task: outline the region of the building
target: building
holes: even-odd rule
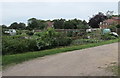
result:
[[[105,21],[101,22],[99,27],[102,29],[107,28],[109,28],[109,26],[117,24],[120,24],[120,17],[112,17],[111,19],[103,20]]]
[[[54,22],[52,22],[48,21],[47,24],[47,28],[54,27]]]
[[[7,31],[5,31],[6,34],[15,35],[16,35],[16,30],[14,29],[10,29]]]

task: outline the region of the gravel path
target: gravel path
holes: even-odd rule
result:
[[[116,63],[118,60],[118,43],[112,43],[114,44],[110,44],[87,49],[72,51],[70,52],[57,54],[43,57],[38,58],[18,64],[14,66],[12,66],[3,71],[3,76],[113,76],[113,73],[105,69],[108,65],[112,63]]]

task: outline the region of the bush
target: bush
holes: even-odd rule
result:
[[[119,24],[115,26],[118,28],[120,28],[120,24]]]
[[[36,33],[33,35],[38,36],[40,37],[42,34],[42,32],[35,32]]]
[[[72,37],[73,35],[73,31],[68,31],[67,34],[68,37]]]
[[[71,43],[71,39],[65,36],[63,36],[63,34],[57,32],[56,33],[54,29],[50,28],[41,33],[37,34],[39,37],[37,40],[37,45],[39,48],[40,49],[44,49],[53,48],[59,46],[66,46],[70,44]]]
[[[110,34],[105,34],[101,36],[101,39],[106,40],[110,40],[118,38]]]
[[[55,31],[54,29],[50,28],[44,31],[39,33],[37,33],[31,37],[28,37],[27,36],[25,35],[7,36],[3,36],[3,42],[2,46],[3,44],[2,50],[3,48],[3,55],[10,54],[14,54],[26,52],[31,51],[33,51],[45,49],[54,48],[60,46],[66,46],[70,44],[72,40],[69,38],[60,33],[56,32]],[[25,38],[23,37],[26,37],[28,38],[27,39]]]
[[[112,32],[116,32],[116,28],[118,28],[114,25],[113,25],[109,27],[111,31]]]
[[[35,34],[31,31],[29,31],[25,33],[30,36],[31,36]]]
[[[76,39],[78,40],[74,40],[71,44],[72,45],[80,45],[92,43],[97,43],[102,41],[100,40],[88,39]]]
[[[16,38],[9,36],[4,36],[3,39],[2,44],[2,48],[3,54],[2,52],[3,55],[8,54],[12,54],[21,53],[29,51],[33,51],[37,50],[36,41],[37,40],[31,39],[24,39]]]
[[[21,35],[23,33],[22,30],[15,30],[17,31],[17,35]]]

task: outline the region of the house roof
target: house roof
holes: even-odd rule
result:
[[[53,27],[51,26],[55,23],[53,22],[49,22],[51,21],[47,22],[48,27]]]
[[[113,19],[108,19],[104,21],[103,22],[111,24],[116,21]]]
[[[106,19],[108,20],[102,21],[110,24],[111,24],[115,22],[116,22],[120,21],[120,17],[113,17],[110,19]]]
[[[120,17],[112,17],[112,19],[119,20],[120,20]]]

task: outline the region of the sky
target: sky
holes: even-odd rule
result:
[[[53,2],[1,2],[0,5],[1,8],[0,11],[2,19],[0,23],[0,25],[3,24],[8,25],[8,27],[11,23],[16,22],[20,23],[19,22],[27,23],[27,20],[31,18],[34,18],[46,20],[52,19],[50,20],[57,19],[61,19],[59,18],[68,19],[73,19],[75,18],[88,21],[91,16],[92,18],[92,15],[97,14],[99,12],[107,13],[105,12],[109,11],[107,10],[114,11],[114,14],[118,14],[118,2],[57,2],[51,1]]]

